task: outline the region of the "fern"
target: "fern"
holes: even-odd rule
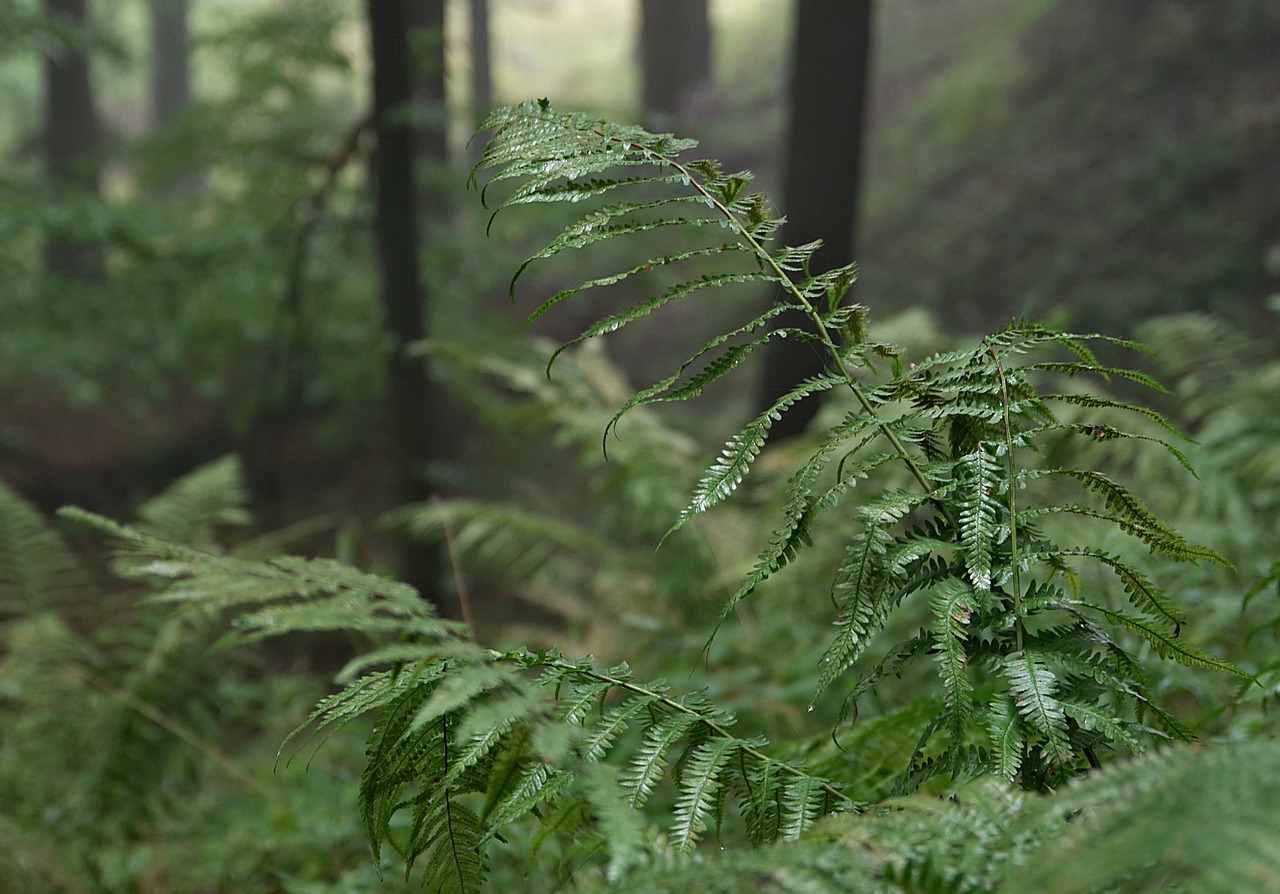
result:
[[[1039,384],[1093,377],[1161,389],[1147,373],[1100,362],[1092,344],[1123,351],[1141,347],[1104,336],[1063,333],[1039,324],[1015,321],[969,349],[940,354],[907,366],[897,350],[867,340],[867,309],[842,301],[857,269],[851,266],[814,274],[808,266],[817,245],[772,247],[780,223],[761,196],[749,194],[750,174],[726,174],[715,162],[683,160],[693,143],[572,114],[562,115],[542,101],[495,112],[486,125],[494,135],[476,172],[491,171],[488,184],[521,183],[497,211],[530,201],[578,203],[597,189],[609,193],[609,204],[587,211],[516,271],[511,291],[530,264],[607,241],[630,241],[656,226],[684,229],[697,246],[684,254],[666,254],[560,292],[531,313],[531,321],[579,294],[641,275],[647,267],[677,268],[693,259],[743,265],[699,274],[584,330],[572,343],[642,322],[668,302],[695,299],[711,288],[740,283],[766,283],[781,296],[770,311],[708,341],[673,374],[627,400],[609,427],[644,403],[690,397],[741,367],[752,349],[775,337],[809,337],[828,355],[828,373],[798,385],[731,437],[697,484],[672,533],[727,498],[746,480],[776,418],[817,391],[845,392],[854,406],[787,483],[782,521],[720,619],[811,543],[815,526],[858,479],[890,463],[901,463],[917,487],[864,501],[832,588],[837,633],[819,671],[818,692],[832,686],[857,663],[900,604],[919,593],[934,615],[923,636],[891,651],[902,663],[936,653],[944,712],[921,731],[921,744],[906,780],[988,763],[971,755],[994,752],[999,770],[1034,786],[1054,784],[1094,763],[1100,748],[1131,749],[1142,742],[1140,716],[1153,712],[1150,698],[1127,647],[1135,634],[1160,656],[1191,666],[1245,674],[1180,639],[1182,615],[1170,598],[1130,562],[1089,545],[1057,544],[1048,531],[1055,518],[1071,516],[1117,529],[1151,551],[1182,561],[1226,562],[1220,553],[1189,543],[1124,486],[1096,470],[1028,463],[1049,439],[1153,440],[1184,461],[1174,443],[1100,422],[1059,421],[1053,407],[1132,414],[1176,439],[1180,437],[1160,412],[1079,389],[1039,391]],[[1093,561],[1114,573],[1139,617],[1053,586],[1055,580],[1078,581],[1080,562]],[[1088,644],[1038,637],[1037,630],[1067,619],[1090,627]],[[1036,499],[1040,482],[1075,481],[1085,500]],[[797,333],[776,323],[786,309],[808,317],[816,334]],[[1112,673],[1079,675],[1073,670],[1106,656]],[[850,690],[851,701],[875,685],[878,669]],[[891,377],[875,379],[879,357],[891,358]],[[926,759],[923,751],[940,730],[942,751]],[[705,241],[711,219],[730,237]],[[1185,731],[1156,711],[1168,735]],[[624,167],[628,176],[582,181]],[[700,212],[683,217],[667,210],[686,206]],[[833,473],[830,458],[845,450]]]
[[[584,295],[662,269],[675,283],[587,326],[566,347],[657,318],[670,307],[730,286],[769,287],[778,301],[708,340],[658,383],[619,399],[598,427],[610,447],[649,404],[690,399],[739,370],[771,338],[804,338],[826,355],[827,371],[797,385],[727,439],[675,515],[668,538],[712,512],[748,480],[783,413],[821,392],[838,405],[837,418],[782,487],[780,520],[721,615],[721,623],[748,598],[768,597],[765,584],[828,530],[843,546],[829,583],[835,629],[816,674],[814,699],[833,689],[856,722],[849,741],[883,732],[897,747],[862,764],[830,754],[809,766],[748,731],[701,691],[677,693],[665,681],[638,682],[627,665],[606,667],[553,650],[492,650],[471,641],[406,586],[323,559],[237,557],[165,542],[150,532],[77,513],[121,543],[130,575],[153,581],[162,600],[193,611],[233,613],[239,639],[325,629],[359,631],[373,643],[339,675],[344,688],[323,700],[295,735],[318,735],[373,713],[359,807],[375,857],[391,847],[436,891],[471,892],[484,886],[489,857],[513,825],[525,826],[531,859],[557,841],[587,888],[597,876],[625,890],[658,891],[688,885],[691,864],[705,890],[979,891],[995,889],[1040,847],[1048,855],[1066,820],[1050,806],[1034,823],[1020,819],[1030,805],[1074,803],[1024,793],[1050,791],[1154,740],[1191,738],[1191,731],[1157,703],[1139,657],[1142,649],[1189,667],[1250,676],[1181,637],[1186,613],[1133,560],[1102,547],[1091,533],[1119,533],[1137,547],[1172,561],[1227,564],[1219,553],[1188,541],[1109,474],[1050,460],[1062,441],[1156,443],[1181,462],[1176,433],[1160,413],[1100,393],[1110,379],[1152,388],[1148,375],[1099,361],[1096,349],[1132,350],[1130,343],[1016,320],[972,346],[907,363],[901,350],[869,340],[867,309],[844,301],[857,267],[810,271],[817,245],[774,246],[782,222],[749,187],[750,174],[726,174],[715,162],[682,159],[694,142],[555,111],[541,102],[495,111],[486,125],[494,134],[474,175],[489,174],[481,195],[510,190],[495,212],[530,203],[574,205],[578,217],[516,269],[510,292],[530,265],[609,243],[637,244],[658,230],[689,237],[688,250],[663,252],[554,293],[530,313],[531,322]],[[404,517],[428,537],[455,532],[472,553],[525,569],[572,549],[607,553],[615,544],[524,511],[462,503],[411,508]],[[911,706],[862,720],[860,706],[886,678],[922,665],[939,680]],[[764,850],[720,857],[699,843],[729,827]],[[882,643],[916,608],[928,620],[898,643]],[[525,369],[490,362],[487,369],[538,393]],[[844,772],[879,800],[887,792],[906,797],[869,806]],[[925,784],[954,793],[949,802],[916,793]],[[1111,420],[1134,416],[1146,430],[1130,434]],[[807,317],[811,330],[783,326],[788,311]],[[637,453],[661,453],[662,439],[652,438]],[[1106,774],[1081,784],[1105,792]],[[1091,565],[1110,588],[1082,574]]]

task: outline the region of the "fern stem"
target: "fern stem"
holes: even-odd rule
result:
[[[1006,454],[1009,522],[1010,528],[1010,561],[1014,599],[1016,648],[1020,654],[1024,649],[1024,637],[1022,603],[1022,593],[1018,539],[1016,486],[1016,471],[1010,413],[1010,402],[1007,378],[999,355],[994,346],[988,343],[987,349],[993,359],[1000,382],[1003,430]]]
[[[470,594],[460,556],[456,545],[453,527],[446,517],[442,525],[443,533],[461,615],[469,640],[476,642],[476,626]],[[442,502],[439,495],[432,495],[431,502],[433,506],[439,506]]]

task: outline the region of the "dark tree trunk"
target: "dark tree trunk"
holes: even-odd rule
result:
[[[819,239],[825,240],[810,269],[815,273],[851,262],[854,252],[861,174],[864,110],[868,94],[872,0],[797,0],[794,26],[790,99],[783,192],[787,223],[781,238],[793,246]],[[801,381],[824,371],[826,358],[818,347],[791,338],[772,345],[766,358],[759,402],[762,410]],[[772,429],[775,439],[800,433],[818,411],[818,400],[811,398],[793,407]],[[788,325],[807,325],[798,317],[786,320]]]
[[[376,197],[375,237],[380,265],[384,326],[389,337],[388,376],[388,435],[396,482],[396,500],[405,504],[425,501],[433,494],[428,472],[433,457],[432,390],[423,358],[410,355],[408,347],[426,336],[424,296],[418,253],[418,216],[415,179],[415,129],[403,114],[413,99],[413,69],[410,56],[410,20],[407,0],[367,0],[373,59],[373,116],[377,141],[372,160],[372,177]],[[400,575],[428,598],[440,601],[440,553],[406,538],[402,544]]]
[[[492,61],[489,20],[489,7],[488,0],[469,0],[469,18],[471,41],[471,109],[474,122],[478,126],[493,108]]]
[[[188,0],[149,0],[151,59],[150,74],[151,119],[154,126],[165,122],[190,102],[191,94],[188,46]]]
[[[45,93],[42,150],[47,175],[55,186],[66,194],[98,194],[102,143],[102,137],[93,99],[89,59],[81,40],[68,43],[58,43],[50,47],[45,58]],[[78,239],[74,234],[51,232],[46,235],[44,250],[45,269],[53,275],[95,282],[101,281],[105,275],[101,246]],[[58,23],[69,34],[83,37],[87,32],[88,21],[86,0],[44,0],[44,15]]]
[[[639,52],[642,81],[642,100],[646,113],[678,119],[689,116],[691,100],[711,81],[711,30],[707,0],[640,0],[641,28]]]

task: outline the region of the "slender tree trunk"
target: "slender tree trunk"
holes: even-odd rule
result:
[[[811,268],[814,273],[849,263],[854,256],[861,175],[864,111],[869,89],[872,16],[872,0],[797,0],[793,40],[790,109],[783,191],[787,223],[781,237],[791,246],[824,239]],[[762,409],[804,379],[823,372],[826,359],[817,347],[789,338],[769,347],[759,401]],[[818,401],[811,398],[795,406],[772,428],[775,439],[801,432],[818,410]],[[807,325],[799,316],[785,320],[788,325]]]
[[[190,102],[191,94],[188,42],[188,0],[149,0],[151,58],[150,75],[151,118],[153,126],[163,123]]]
[[[73,195],[77,193],[97,196],[99,192],[100,156],[103,141],[93,98],[89,58],[82,46],[72,42],[55,44],[47,51],[45,61],[45,92],[42,152],[48,177],[64,194]],[[101,246],[65,233],[48,233],[44,245],[45,269],[52,275],[97,282],[104,279],[105,271]],[[86,35],[88,24],[86,0],[44,0],[44,14],[58,23],[71,35]]]
[[[384,324],[390,343],[388,360],[388,432],[399,503],[415,503],[427,500],[432,494],[428,468],[433,458],[432,390],[423,359],[409,355],[408,346],[425,337],[424,292],[419,264],[417,190],[415,180],[415,129],[403,114],[413,100],[413,69],[410,57],[410,17],[406,0],[368,0],[367,5],[372,47],[374,119],[377,141],[372,160],[372,177],[376,197],[375,236],[380,264]],[[438,602],[440,575],[439,552],[405,538],[401,545],[401,575],[427,597]]]
[[[471,109],[474,122],[478,126],[493,108],[492,56],[489,21],[489,7],[488,0],[469,0],[469,18],[471,42]]]
[[[691,99],[709,84],[711,77],[711,30],[707,0],[640,0],[641,26],[639,51],[642,80],[642,101],[646,112],[677,119],[688,116]]]

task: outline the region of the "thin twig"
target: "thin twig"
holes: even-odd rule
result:
[[[472,605],[464,571],[455,543],[452,527],[447,520],[443,522],[442,527],[456,592],[463,621],[468,631],[469,638],[474,642],[476,641],[476,628]],[[438,495],[433,495],[431,501],[433,505],[437,505],[441,502]]]
[[[176,737],[224,769],[228,774],[257,792],[265,793],[269,790],[258,780],[248,774],[227,755],[215,746],[205,741],[184,726],[124,690],[115,687],[86,670],[76,669],[77,674],[85,682],[133,710],[143,717]]]

